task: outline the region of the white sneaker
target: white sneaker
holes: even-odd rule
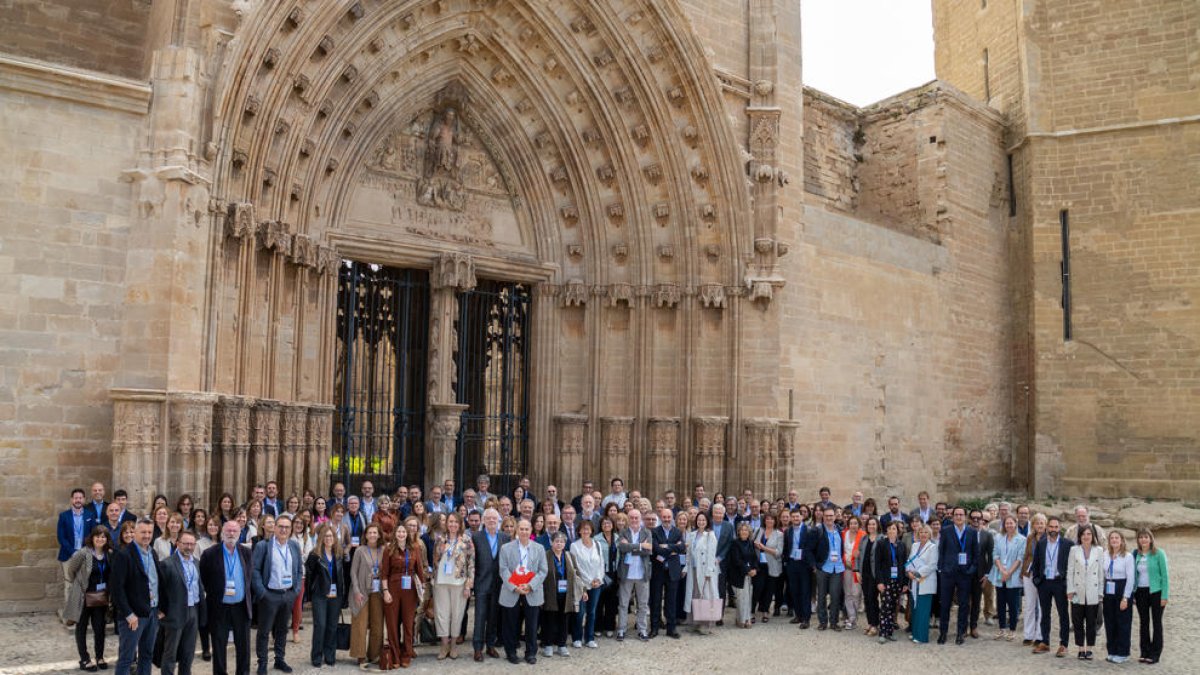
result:
[[[558,652],[560,656],[565,657],[571,656],[570,655],[569,649],[564,645],[559,648]]]
[[[598,644],[593,640],[586,643],[586,647],[589,648],[594,649],[598,648]]]
[[[577,649],[582,648],[582,645],[583,646],[581,641],[577,640],[573,642],[573,647]]]
[[[543,656],[550,657],[554,655],[554,648],[550,646],[546,646],[543,650]]]
[[[614,634],[613,631],[606,631],[605,633],[605,637],[608,638],[613,638]]]

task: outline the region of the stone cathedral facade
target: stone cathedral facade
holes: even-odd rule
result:
[[[383,487],[490,473],[502,487],[522,474],[574,495],[581,480],[619,476],[637,488],[815,492],[819,485],[913,498],[921,488],[944,495],[997,491],[1185,497],[1200,494],[1200,183],[1195,4],[1152,0],[1124,3],[1118,13],[1067,0],[934,0],[938,80],[861,109],[801,85],[800,1],[786,0],[116,0],[88,3],[16,0],[0,10],[0,317],[0,444],[4,473],[0,610],[51,606],[59,592],[52,525],[71,488],[100,479],[143,512],[155,495],[193,494],[202,505],[273,479],[288,493],[370,478]]]

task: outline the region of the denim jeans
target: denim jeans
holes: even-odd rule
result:
[[[572,628],[572,637],[573,641],[591,642],[595,637],[596,612],[600,602],[603,586],[588,590],[588,600],[579,602],[579,611],[576,613]]]
[[[158,629],[157,609],[151,609],[151,615],[147,617],[139,617],[137,630],[131,630],[124,618],[118,621],[119,640],[118,661],[115,670],[115,675],[130,675],[135,659],[137,664],[136,675],[151,675],[153,651]]]

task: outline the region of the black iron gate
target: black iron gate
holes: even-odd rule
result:
[[[396,485],[422,482],[424,471],[424,446],[429,297],[428,271],[402,270],[371,264],[345,261],[340,268],[337,319],[337,367],[335,371],[337,434],[331,462],[331,476],[346,483],[347,489],[356,494],[363,479],[375,481],[377,491],[391,492]]]
[[[463,414],[456,456],[455,476],[458,486],[474,486],[477,474],[490,474],[492,491],[501,494],[509,494],[526,467],[528,440],[530,289],[526,284],[480,280],[476,288],[461,295],[457,327],[459,346],[456,357],[457,373],[457,402],[469,406]]]

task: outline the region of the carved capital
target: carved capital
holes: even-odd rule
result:
[[[282,221],[270,220],[259,222],[257,230],[258,244],[262,249],[274,251],[285,254],[290,253],[292,236],[290,232],[290,226]]]
[[[681,298],[681,291],[678,285],[669,283],[656,286],[652,295],[652,301],[655,307],[666,308],[673,308],[677,306]]]
[[[726,302],[725,287],[720,284],[711,283],[700,285],[698,289],[698,297],[703,307],[720,309],[725,307]]]
[[[474,262],[471,256],[458,253],[444,253],[436,259],[430,277],[430,284],[433,289],[440,289],[447,288],[464,291],[473,289],[476,285]]]
[[[571,279],[564,287],[562,293],[562,301],[564,307],[570,307],[574,306],[579,307],[586,305],[589,294],[588,286],[581,279]]]
[[[676,417],[651,417],[648,422],[648,451],[651,456],[673,456],[677,454],[678,448],[678,438],[680,419]]]
[[[730,418],[722,416],[698,416],[691,419],[694,435],[694,442],[695,454],[699,456],[718,456],[724,454],[726,433]]]
[[[230,203],[227,208],[225,223],[225,237],[240,240],[253,235],[255,231],[255,209],[252,203]]]
[[[316,267],[319,261],[319,256],[318,247],[312,238],[306,235],[297,234],[293,238],[290,259],[296,265],[311,269]]]
[[[570,413],[563,413],[554,417],[558,434],[558,450],[560,454],[579,455],[584,452],[584,440],[588,419],[586,415]]]
[[[607,301],[608,306],[614,307],[623,303],[626,307],[632,307],[635,295],[635,289],[631,284],[625,283],[614,283],[609,287]]]
[[[447,403],[435,403],[430,406],[430,427],[433,437],[440,440],[451,439],[456,439],[461,425],[462,413],[469,407],[465,404]]]
[[[633,417],[614,416],[600,417],[602,451],[607,456],[625,456],[629,454],[631,447],[631,432],[634,421]]]

